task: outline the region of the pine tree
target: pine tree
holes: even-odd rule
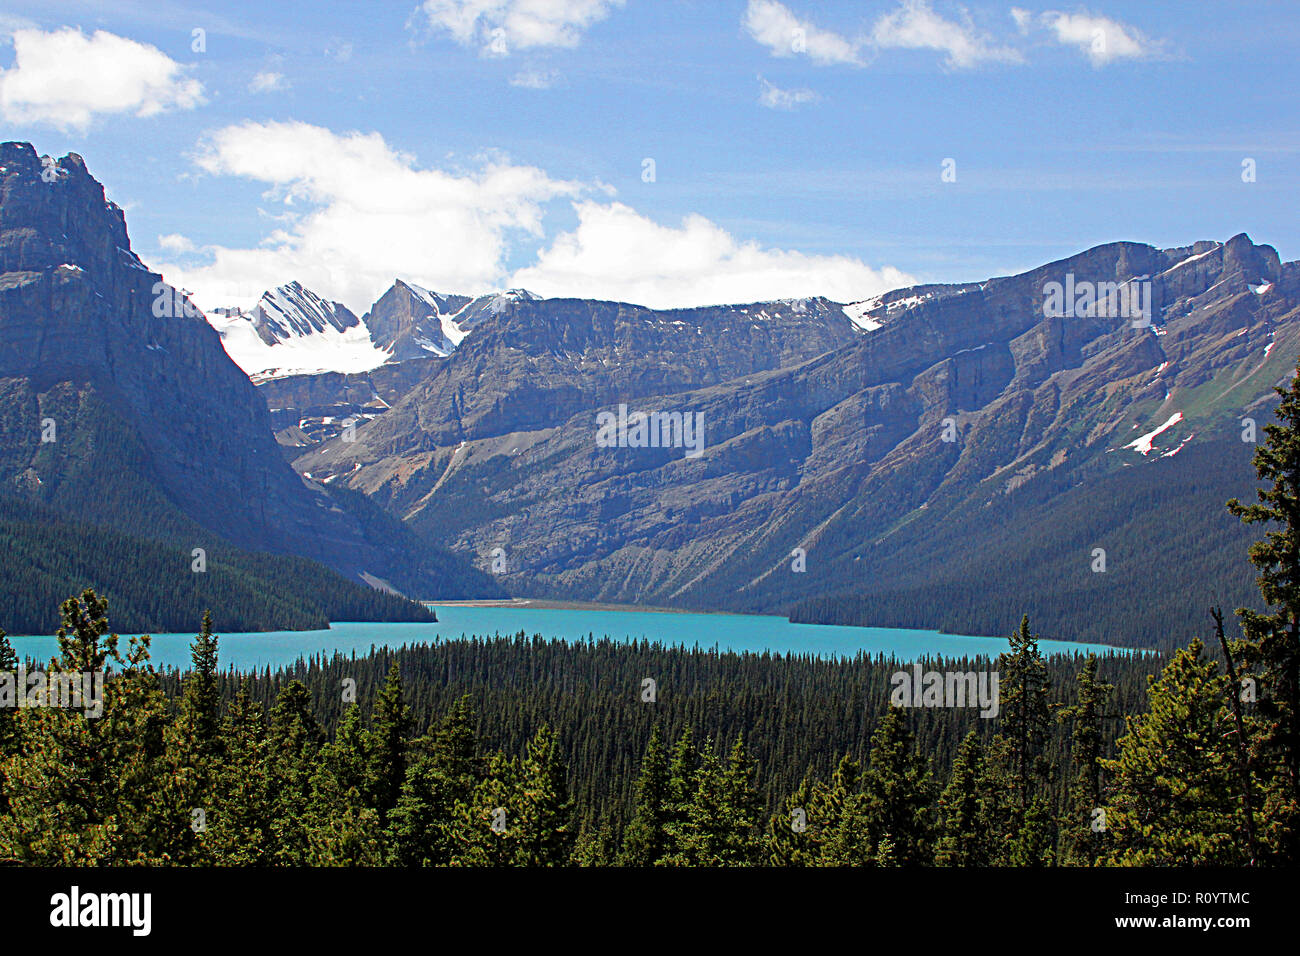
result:
[[[167,805],[174,814],[169,824],[175,834],[177,862],[204,862],[202,834],[206,831],[206,817],[216,774],[223,752],[218,675],[218,642],[212,631],[211,613],[205,612],[199,633],[191,647],[192,668],[185,681],[178,715],[165,732],[169,776],[164,785]]]
[[[1178,651],[1148,689],[1148,713],[1127,719],[1127,733],[1118,743],[1118,758],[1101,762],[1104,769],[1113,775],[1113,792],[1104,819],[1109,846],[1107,863],[1144,866],[1219,866],[1243,864],[1247,857],[1241,808],[1235,794],[1232,748],[1227,738],[1231,722],[1224,701],[1225,681],[1214,662],[1202,659],[1203,645],[1198,637],[1186,648]]]
[[[1015,801],[1013,778],[1014,761],[1010,743],[1000,734],[995,734],[984,751],[983,767],[978,779],[978,788],[980,809],[979,818],[988,841],[989,864],[995,866],[1011,866],[1011,848],[1021,829],[1022,812]]]
[[[574,834],[571,801],[568,794],[567,772],[561,752],[559,737],[544,725],[528,744],[527,753],[521,768],[521,787],[516,836],[515,864],[523,866],[555,866],[568,864],[573,846]]]
[[[368,764],[364,789],[370,805],[377,809],[381,827],[386,825],[389,813],[396,805],[407,772],[407,746],[412,724],[409,707],[404,700],[402,682],[397,662],[394,660],[382,689],[376,699],[366,747]]]
[[[449,865],[476,867],[516,865],[518,858],[518,849],[521,838],[521,806],[522,773],[518,762],[495,751],[486,760],[484,775],[468,798],[453,808],[449,834],[451,848]]]
[[[17,716],[17,708],[7,706],[0,706],[0,760],[18,752],[19,745]],[[11,675],[16,684],[17,655],[8,640],[4,630],[0,627],[0,676]],[[4,795],[0,794],[0,814],[5,811]]]
[[[1253,461],[1259,479],[1271,486],[1257,489],[1258,504],[1244,505],[1236,499],[1228,501],[1228,510],[1247,524],[1277,525],[1249,549],[1250,560],[1259,571],[1258,586],[1268,611],[1237,610],[1245,637],[1233,650],[1261,680],[1256,713],[1261,725],[1252,749],[1253,762],[1265,775],[1260,837],[1273,862],[1293,864],[1300,860],[1300,365],[1288,388],[1275,388],[1282,399],[1274,412],[1280,424],[1265,424],[1266,441],[1257,447]]]
[[[36,865],[116,865],[169,862],[176,834],[167,825],[168,813],[159,784],[163,777],[163,728],[166,721],[166,704],[149,661],[148,638],[133,639],[126,656],[118,651],[118,636],[109,632],[107,602],[88,589],[79,597],[64,602],[60,609],[62,623],[57,633],[59,655],[48,666],[48,673],[74,676],[100,674],[103,682],[99,713],[60,707],[41,706],[22,709],[18,715],[19,752],[4,759],[0,767],[0,799],[9,808],[0,818],[0,859]]]
[[[934,862],[941,866],[987,866],[990,859],[989,836],[979,787],[984,773],[984,754],[976,732],[971,730],[959,747],[951,768],[948,782],[938,802],[939,831]]]
[[[612,828],[607,825],[601,824],[594,827],[589,827],[581,831],[575,843],[570,862],[573,866],[588,867],[606,867],[614,865],[619,855],[616,851],[616,846]]]
[[[401,865],[445,865],[451,861],[455,848],[452,835],[455,807],[468,805],[485,775],[484,760],[478,755],[478,745],[474,732],[474,715],[470,699],[466,696],[458,699],[443,718],[431,739],[423,742],[423,751],[415,747],[417,755],[411,762],[396,805],[389,818],[388,837],[391,862]]]
[[[668,839],[666,828],[669,814],[668,795],[669,772],[668,755],[663,743],[659,725],[655,723],[652,729],[636,784],[634,816],[624,835],[624,845],[618,861],[624,866],[651,866],[664,855]]]
[[[820,820],[814,820],[814,785],[810,775],[805,775],[797,789],[782,803],[782,810],[771,817],[768,823],[766,839],[767,860],[770,865],[782,867],[816,865],[820,854]]]
[[[1010,638],[1010,651],[999,656],[1001,733],[1008,747],[1013,817],[1007,847],[1012,865],[1048,864],[1056,837],[1055,820],[1045,801],[1039,799],[1050,780],[1050,767],[1045,756],[1045,744],[1053,723],[1048,697],[1051,683],[1048,667],[1039,650],[1037,637],[1031,634],[1028,618],[1025,614],[1018,629]]]
[[[1098,659],[1090,653],[1076,678],[1076,702],[1060,712],[1061,719],[1071,724],[1071,759],[1074,770],[1074,779],[1069,796],[1064,827],[1064,862],[1079,865],[1092,865],[1099,855],[1102,830],[1098,825],[1098,811],[1102,806],[1102,772],[1103,718],[1113,690],[1112,686],[1097,677]]]
[[[700,756],[693,744],[691,727],[685,726],[677,739],[669,765],[665,811],[664,828],[667,838],[664,853],[653,862],[657,865],[666,863],[668,858],[680,850],[678,842],[695,796],[697,782],[694,776],[700,763]]]
[[[311,694],[299,680],[293,680],[281,689],[272,708],[267,745],[267,763],[273,795],[273,827],[277,862],[286,865],[304,865],[308,857],[308,810],[311,800],[311,782],[322,737],[321,729],[312,712]]]
[[[758,796],[754,786],[755,768],[746,751],[742,738],[737,737],[724,764],[716,754],[711,740],[707,740],[694,776],[694,792],[683,818],[671,827],[673,850],[665,862],[679,866],[748,866],[758,864],[762,854]]]
[[[261,705],[252,700],[250,681],[245,678],[223,722],[224,757],[215,775],[212,806],[205,808],[204,831],[201,836],[205,852],[220,866],[249,866],[275,862],[273,786],[267,763],[266,729]]]
[[[1043,744],[1052,723],[1048,700],[1050,677],[1046,664],[1039,650],[1037,636],[1031,635],[1028,616],[1024,615],[1018,630],[1010,636],[1010,651],[999,656],[1001,733],[1009,743],[1016,804],[1022,809],[1028,806],[1044,774],[1042,762]]]
[[[927,760],[916,748],[902,708],[889,707],[874,734],[867,767],[863,774],[863,808],[871,841],[878,856],[887,842],[890,848],[890,860],[898,865],[915,866],[931,862],[933,857],[930,805],[932,784]]]
[[[368,798],[371,768],[369,740],[362,727],[359,705],[352,703],[346,711],[334,739],[322,747],[310,783],[310,798],[303,829],[306,837],[303,863],[314,866],[378,865],[383,859],[378,810]]]

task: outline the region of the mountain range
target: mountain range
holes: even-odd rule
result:
[[[1115,241],[1020,274],[971,283],[922,285],[847,304],[819,297],[673,310],[602,301],[541,297],[519,290],[475,296],[437,293],[400,278],[361,316],[294,281],[267,292],[252,309],[222,308],[203,316],[130,253],[123,218],[74,155],[57,162],[58,181],[42,181],[40,160],[26,143],[0,146],[0,386],[7,394],[0,434],[0,479],[8,496],[126,532],[175,525],[167,541],[189,544],[196,526],[249,553],[295,554],[348,577],[419,597],[513,595],[775,613],[810,622],[894,625],[1000,635],[1027,610],[1045,636],[1164,647],[1203,627],[1206,607],[1249,602],[1252,576],[1242,557],[1250,535],[1224,512],[1225,498],[1253,496],[1251,457],[1279,385],[1291,379],[1300,349],[1300,266],[1244,235],[1170,249]],[[41,445],[38,422],[59,422],[59,442]],[[176,309],[158,316],[159,286]],[[683,439],[692,422],[700,428],[697,450]],[[140,524],[144,507],[170,518]]]
[[[160,589],[210,596],[217,619],[234,617],[237,604],[263,609],[239,617],[265,627],[318,625],[332,611],[428,619],[424,610],[367,586],[428,598],[495,591],[494,581],[441,549],[431,548],[360,496],[330,492],[289,469],[274,440],[266,404],[250,380],[223,350],[220,337],[188,300],[147,268],[131,250],[123,215],[75,153],[45,167],[30,144],[0,143],[0,485],[7,500],[5,533],[26,556],[44,553],[31,539],[57,519],[68,523],[61,531],[92,549],[98,545],[86,527],[100,527],[175,555],[168,578],[142,584],[152,597]],[[190,606],[149,614],[127,560],[99,575],[70,567],[68,554],[59,554],[32,569],[6,562],[5,584],[24,573],[24,588],[4,587],[11,612],[0,619],[11,630],[49,623],[48,617],[13,610],[20,596],[38,585],[52,594],[71,583],[90,583],[119,596],[118,624],[193,628],[204,608]],[[270,338],[293,332],[287,313],[259,312],[260,332]],[[311,593],[312,614],[293,609],[303,595],[275,597],[274,579]],[[347,331],[347,316],[333,315],[328,328]],[[241,595],[234,603],[214,600],[233,588]]]

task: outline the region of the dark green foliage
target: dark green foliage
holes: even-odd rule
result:
[[[1098,664],[1095,656],[1090,655],[1077,676],[1075,703],[1059,712],[1060,718],[1071,725],[1071,757],[1074,779],[1067,801],[1065,816],[1062,822],[1063,862],[1090,866],[1097,858],[1100,831],[1098,809],[1102,806],[1104,728],[1112,687],[1097,678]]]
[[[981,786],[984,779],[984,752],[975,731],[971,731],[961,743],[951,769],[948,782],[939,799],[937,811],[939,822],[935,861],[940,866],[986,866],[992,857],[991,836]]]
[[[1264,540],[1252,544],[1248,555],[1259,573],[1257,583],[1267,610],[1261,611],[1243,608],[1238,611],[1244,636],[1229,651],[1260,679],[1256,719],[1258,727],[1251,756],[1256,768],[1265,776],[1263,816],[1267,844],[1281,848],[1283,858],[1293,860],[1300,856],[1300,365],[1288,389],[1276,388],[1282,399],[1275,412],[1279,422],[1265,425],[1267,440],[1257,448],[1254,459],[1257,476],[1266,485],[1256,491],[1260,504],[1244,505],[1235,498],[1228,503],[1229,510],[1247,524],[1264,524],[1267,528]]]
[[[522,639],[466,640],[307,665],[240,681],[217,670],[217,640],[204,622],[187,676],[153,673],[142,641],[123,657],[106,625],[104,602],[89,592],[61,609],[60,659],[65,667],[113,667],[102,721],[46,707],[16,713],[17,747],[0,760],[0,855],[21,863],[210,863],[230,865],[646,865],[1050,865],[1057,860],[1055,817],[1100,789],[1111,827],[1091,850],[1103,863],[1238,861],[1241,807],[1233,790],[1223,679],[1197,646],[1176,656],[1150,691],[1150,714],[1135,691],[1156,661],[1143,657],[1041,660],[1025,624],[1008,656],[1011,713],[990,722],[962,709],[875,709],[860,702],[886,700],[897,661],[836,661]],[[584,670],[607,668],[633,687],[644,672],[675,674],[688,665],[697,678],[650,710],[631,695],[607,693]],[[1103,669],[1132,720],[1115,759],[1108,759],[1114,735],[1099,717]],[[1064,721],[1034,724],[1013,715],[1040,713],[1059,687],[1074,687]],[[764,728],[778,721],[788,732],[754,734],[754,753],[738,734],[724,755],[713,744],[735,723]],[[1077,768],[1070,788],[1031,768],[1065,760],[1072,747]],[[340,702],[341,679],[354,674],[360,702]],[[640,732],[646,741],[639,766],[621,759]],[[610,727],[625,727],[628,737],[609,745]],[[465,692],[482,700],[483,717],[475,716]],[[819,730],[799,749],[801,725]],[[969,669],[972,662],[935,662],[933,666]],[[827,774],[825,754],[845,753]],[[1030,740],[1030,753],[1018,753],[1014,740]]]
[[[1203,659],[1203,644],[1196,638],[1187,649],[1178,651],[1149,690],[1150,713],[1128,718],[1128,733],[1120,740],[1118,758],[1102,762],[1105,769],[1114,776],[1114,790],[1107,803],[1105,821],[1109,863],[1132,865],[1243,865],[1249,857],[1242,835],[1242,815],[1233,780],[1233,759],[1227,735],[1229,717],[1225,700],[1225,680],[1214,661]]]
[[[1024,616],[1018,629],[1010,638],[1010,649],[998,658],[997,669],[1000,674],[1000,712],[1002,720],[1002,736],[1008,741],[1011,763],[1011,777],[1014,805],[1022,811],[1029,806],[1046,777],[1048,768],[1043,756],[1043,745],[1052,723],[1049,700],[1051,680],[1047,664],[1039,652],[1037,638],[1030,633],[1029,620]]]
[[[1261,459],[1263,511],[1233,506],[1243,517],[1283,524],[1252,552],[1269,614],[1242,614],[1245,638],[1229,645],[1216,614],[1225,662],[1207,658],[1199,638],[1171,656],[1043,657],[1026,617],[999,658],[921,661],[923,669],[966,671],[993,667],[1000,675],[1000,713],[991,720],[966,707],[886,707],[898,660],[727,653],[605,640],[569,643],[524,636],[469,639],[308,662],[241,682],[219,672],[211,619],[204,618],[188,675],[154,672],[144,637],[122,654],[107,622],[107,602],[90,590],[60,606],[58,670],[109,670],[101,718],[54,707],[27,707],[9,716],[0,751],[0,861],[34,865],[165,863],[323,865],[416,864],[547,866],[620,861],[635,865],[727,866],[732,865],[1228,865],[1296,862],[1293,788],[1297,491],[1300,471],[1300,396],[1294,385]],[[650,706],[628,693],[648,672],[672,692]],[[1263,689],[1259,702],[1231,678],[1240,662]],[[339,700],[347,680],[371,706]],[[0,633],[0,665],[14,660]],[[205,811],[205,826],[186,818],[194,808]],[[717,740],[735,741],[724,758]]]
[[[875,859],[895,865],[914,866],[929,862],[932,855],[931,782],[927,759],[917,750],[902,708],[890,707],[874,734],[867,767],[863,774],[863,799],[858,814],[863,820],[863,830],[867,834]]]
[[[656,723],[647,745],[636,785],[634,815],[625,835],[623,849],[618,861],[623,865],[636,866],[651,865],[665,855],[667,842],[667,827],[669,811],[669,798],[668,791],[669,777],[668,756],[663,744],[660,728]]]
[[[434,616],[419,605],[348,580],[328,568],[304,558],[247,552],[232,548],[213,535],[196,533],[189,541],[201,542],[206,551],[206,571],[195,573],[190,548],[142,538],[124,532],[71,521],[43,508],[0,494],[0,548],[7,556],[0,564],[0,618],[13,633],[37,634],[50,632],[59,623],[50,614],[64,595],[90,587],[113,602],[115,621],[126,632],[186,632],[193,624],[190,608],[212,607],[214,627],[222,631],[246,631],[326,628],[331,620],[430,621]]]
[[[826,595],[784,605],[795,622],[940,629],[949,633],[995,635],[1027,613],[1043,637],[1166,650],[1182,645],[1203,623],[1207,604],[1248,605],[1258,601],[1241,554],[1252,538],[1222,510],[1222,501],[1250,489],[1250,469],[1235,427],[1226,436],[1192,444],[1172,458],[1106,473],[1041,474],[1011,495],[993,490],[953,513],[933,504],[890,537],[863,551],[850,585],[825,580]],[[1108,572],[1092,573],[1091,551],[1101,545],[1107,550]],[[1152,520],[1153,515],[1178,516],[1169,520]]]

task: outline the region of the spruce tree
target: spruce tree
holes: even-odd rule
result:
[[[1268,528],[1264,540],[1252,544],[1248,556],[1259,572],[1258,585],[1267,610],[1238,609],[1244,638],[1233,650],[1259,678],[1257,716],[1261,726],[1253,745],[1252,761],[1265,775],[1260,837],[1273,862],[1293,864],[1300,860],[1300,365],[1288,388],[1274,389],[1282,398],[1274,413],[1280,423],[1264,425],[1267,439],[1255,449],[1254,464],[1259,479],[1269,485],[1257,489],[1258,504],[1246,505],[1234,498],[1228,502],[1229,511],[1248,524],[1262,524]]]
[[[1099,824],[1098,810],[1102,808],[1102,773],[1103,721],[1113,690],[1112,686],[1098,678],[1098,659],[1090,653],[1076,677],[1076,702],[1060,712],[1061,719],[1071,725],[1071,760],[1074,771],[1074,778],[1068,798],[1064,826],[1064,862],[1079,865],[1093,865],[1099,854],[1104,831]]]
[[[277,862],[286,865],[304,865],[308,857],[308,811],[311,801],[311,782],[322,737],[322,731],[312,711],[311,694],[301,681],[292,680],[281,689],[272,708],[267,745],[267,764],[272,786],[274,819],[272,824]]]
[[[164,786],[167,796],[167,804],[175,814],[169,824],[176,834],[178,862],[204,862],[203,835],[206,831],[206,817],[212,802],[214,781],[223,750],[218,673],[217,639],[212,633],[211,612],[205,612],[199,633],[191,646],[192,667],[185,680],[180,707],[176,718],[167,729],[165,736],[170,772]]]
[[[8,808],[0,817],[0,860],[36,865],[121,865],[171,862],[177,834],[169,824],[171,815],[160,785],[165,776],[163,729],[167,719],[166,705],[148,656],[149,638],[133,639],[127,654],[119,653],[117,636],[109,631],[107,602],[88,588],[80,597],[66,600],[60,608],[62,623],[57,633],[59,654],[47,667],[49,675],[100,675],[103,683],[98,717],[91,710],[44,706],[24,708],[17,714],[21,749],[0,762],[0,799]]]
[[[770,865],[782,867],[816,865],[819,857],[820,826],[824,821],[814,819],[814,786],[811,776],[806,774],[797,789],[784,801],[780,810],[769,819],[766,837],[767,860]]]
[[[951,768],[948,782],[938,801],[939,824],[935,858],[936,864],[942,866],[987,866],[990,860],[989,834],[981,800],[980,786],[984,771],[984,753],[976,732],[972,730],[965,737],[959,747]]]
[[[366,747],[368,764],[364,789],[370,805],[377,809],[381,827],[386,825],[389,813],[396,805],[407,772],[407,747],[412,724],[409,707],[404,700],[402,682],[397,662],[393,661],[384,685],[375,702]]]
[[[696,792],[695,774],[700,762],[700,755],[694,747],[690,726],[685,726],[677,739],[669,765],[664,826],[667,839],[663,854],[653,862],[658,865],[663,863],[680,849],[678,841],[682,832]]]
[[[449,829],[450,865],[476,867],[516,865],[519,856],[518,849],[523,835],[521,826],[522,778],[519,762],[495,751],[487,757],[483,777],[466,800],[457,803],[453,810]]]
[[[914,866],[932,862],[931,778],[927,760],[916,748],[902,708],[889,707],[872,737],[872,745],[867,766],[863,774],[863,807],[871,840],[879,857],[886,843],[890,848],[889,859],[897,865]]]
[[[334,739],[322,746],[310,784],[310,797],[303,829],[306,837],[303,864],[314,866],[377,865],[383,861],[383,849],[380,838],[380,814],[370,798],[370,753],[368,736],[362,728],[359,705],[353,703],[347,709]]]
[[[519,817],[517,823],[515,864],[523,866],[560,866],[569,862],[575,835],[572,815],[573,805],[568,793],[567,770],[562,755],[558,735],[544,725],[529,742],[520,775]]]
[[[1043,745],[1052,723],[1048,697],[1050,686],[1050,674],[1039,650],[1037,637],[1031,634],[1028,617],[1024,615],[1018,629],[1009,638],[1010,650],[1000,655],[997,664],[999,674],[1001,733],[1009,744],[1016,805],[1022,809],[1027,807],[1044,775]]]
[[[1036,858],[1035,854],[1054,848],[1056,836],[1055,820],[1049,809],[1044,789],[1050,783],[1050,766],[1045,755],[1045,746],[1053,721],[1048,698],[1051,684],[1050,672],[1039,650],[1037,636],[1031,634],[1028,618],[1025,614],[1018,629],[1010,637],[1010,650],[999,656],[997,664],[1000,680],[1000,703],[1001,733],[1008,747],[1012,818],[1007,847],[1012,865],[1047,864],[1051,854],[1047,852]]]
[[[388,835],[390,862],[402,865],[445,865],[451,861],[455,848],[452,836],[455,807],[469,804],[485,773],[485,762],[478,752],[478,744],[474,731],[474,714],[470,698],[464,695],[455,702],[434,733],[410,763],[397,803],[389,818]]]
[[[1224,697],[1226,681],[1213,661],[1202,659],[1203,645],[1198,637],[1174,655],[1157,678],[1151,678],[1147,713],[1126,718],[1127,732],[1118,742],[1118,757],[1102,761],[1102,767],[1113,776],[1113,794],[1105,810],[1108,864],[1143,866],[1237,866],[1248,860],[1242,815],[1234,781],[1234,761],[1229,740],[1230,720]]]
[[[17,753],[19,745],[18,735],[17,708],[0,707],[0,760],[7,756]],[[12,675],[15,682],[18,657],[8,640],[4,630],[0,627],[0,675]],[[5,807],[3,795],[0,793],[0,813],[4,813]]]
[[[206,809],[202,841],[205,851],[216,864],[229,866],[249,866],[275,862],[273,793],[275,787],[267,765],[268,742],[261,705],[252,699],[250,680],[245,678],[223,722],[224,757],[215,774],[212,806]]]
[[[669,814],[668,795],[669,770],[668,755],[663,743],[659,724],[655,723],[652,729],[635,787],[635,808],[633,818],[625,833],[623,849],[618,861],[625,866],[651,866],[665,854],[668,838],[666,828]]]

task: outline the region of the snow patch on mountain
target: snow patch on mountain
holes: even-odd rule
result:
[[[389,359],[391,353],[375,346],[366,327],[340,303],[330,302],[294,282],[266,292],[251,311],[229,308],[215,309],[205,317],[219,335],[226,353],[246,374],[259,380],[302,374],[326,372],[355,373],[370,371]]]
[[[876,298],[843,306],[842,311],[855,326],[865,331],[874,331],[882,327],[882,323],[869,317],[868,313],[880,307],[880,299]]]
[[[1152,431],[1145,434],[1122,447],[1131,448],[1137,451],[1145,457],[1153,450],[1154,440],[1165,431],[1171,428],[1183,419],[1183,414],[1180,410],[1174,414],[1162,425]]]

